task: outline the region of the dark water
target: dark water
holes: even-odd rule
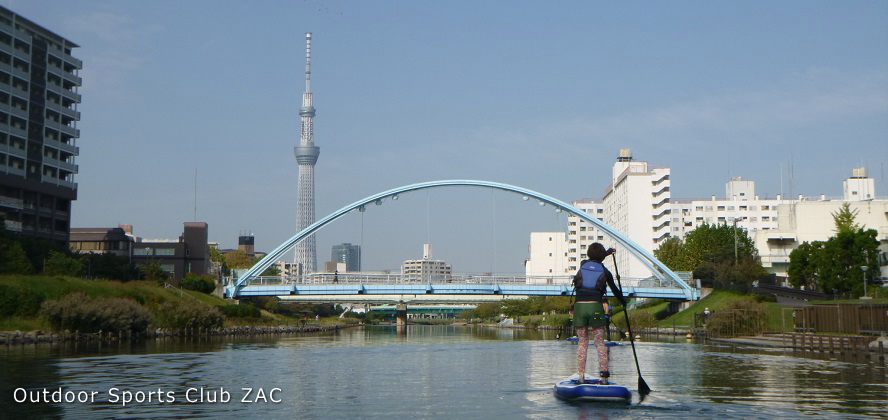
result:
[[[95,418],[102,417],[125,418],[346,418],[632,418],[672,417],[783,418],[810,415],[841,417],[885,416],[888,411],[888,376],[885,363],[862,360],[818,360],[751,348],[688,343],[683,339],[666,342],[642,341],[636,345],[643,377],[653,391],[644,401],[637,400],[637,377],[629,345],[612,348],[611,358],[612,379],[631,388],[635,400],[629,405],[571,404],[553,398],[552,384],[575,372],[576,346],[555,338],[555,333],[448,326],[412,326],[399,330],[395,327],[356,328],[328,334],[249,339],[158,340],[136,345],[91,346],[77,345],[0,347],[0,418]],[[70,397],[94,395],[94,402],[17,403],[14,398],[26,395],[17,389],[54,392],[60,388]],[[150,401],[123,403],[124,391],[145,397],[153,390]],[[204,402],[188,402],[199,399],[204,388]]]

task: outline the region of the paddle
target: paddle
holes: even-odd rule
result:
[[[638,375],[638,392],[642,398],[651,392],[651,390],[644,380],[641,375],[640,369],[634,344],[634,336],[631,329],[630,321],[628,311],[628,305],[623,309],[626,315],[627,329],[629,333],[630,342],[632,349]],[[616,261],[615,254],[612,253],[614,265],[618,286],[622,292],[621,280]]]

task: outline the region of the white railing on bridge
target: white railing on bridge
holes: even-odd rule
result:
[[[262,285],[325,285],[338,284],[342,285],[355,284],[446,284],[478,284],[493,285],[510,284],[517,285],[521,284],[532,285],[570,285],[574,276],[530,276],[508,275],[474,274],[460,274],[421,276],[414,274],[380,273],[314,273],[309,275],[299,276],[262,276],[253,278],[249,285],[257,286]],[[621,277],[621,287],[679,287],[671,281],[659,279],[655,277],[641,278]],[[227,277],[223,280],[225,287],[233,283],[232,277]]]

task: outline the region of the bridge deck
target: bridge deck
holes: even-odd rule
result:
[[[565,285],[487,284],[444,284],[321,284],[307,285],[303,284],[247,285],[240,290],[239,296],[285,296],[291,300],[298,300],[302,297],[337,297],[339,301],[350,297],[356,300],[373,295],[409,295],[413,296],[424,295],[445,295],[456,298],[462,296],[467,300],[478,300],[469,296],[485,295],[490,297],[501,296],[573,296],[573,289]],[[623,288],[623,294],[642,298],[657,298],[683,300],[687,299],[684,291],[678,288],[658,287],[638,287],[628,286]]]

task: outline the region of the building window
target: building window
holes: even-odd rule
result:
[[[160,256],[171,256],[175,255],[175,249],[171,248],[159,248],[155,250],[155,255]]]
[[[140,256],[148,256],[153,255],[152,250],[151,248],[135,248],[133,251],[133,255]]]
[[[770,206],[766,205],[764,205],[760,208],[762,208],[762,210],[770,210]]]

